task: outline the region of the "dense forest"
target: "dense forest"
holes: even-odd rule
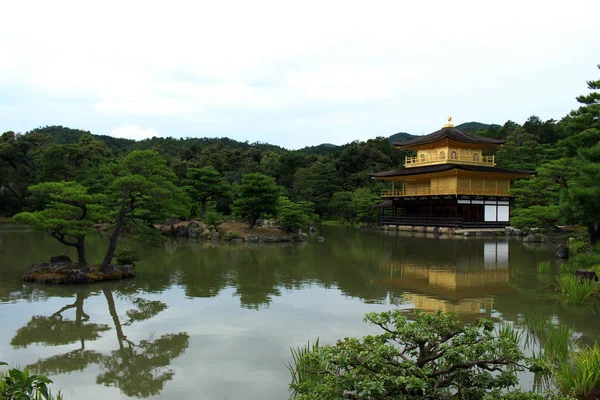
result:
[[[117,210],[120,198],[113,182],[126,177],[122,172],[128,168],[131,176],[146,164],[150,169],[162,164],[167,169],[160,174],[163,181],[173,186],[169,191],[170,202],[178,202],[176,207],[163,207],[160,211],[148,201],[127,215],[153,223],[169,218],[203,218],[233,214],[248,219],[251,226],[257,217],[272,216],[287,209],[293,227],[310,219],[336,219],[351,222],[375,222],[379,190],[387,188],[383,182],[370,179],[370,173],[402,167],[407,152],[393,149],[392,141],[409,139],[412,135],[402,132],[391,136],[353,142],[340,146],[325,144],[294,150],[259,142],[252,143],[223,138],[153,138],[140,141],[115,138],[60,126],[45,126],[24,133],[4,132],[0,138],[0,216],[8,217],[20,212],[41,210],[49,204],[48,190],[29,190],[34,185],[51,182],[69,182],[88,196],[100,195],[105,197],[93,203],[113,205]],[[495,155],[498,167],[538,171],[534,178],[515,182],[513,194],[517,196],[511,224],[523,228],[537,228],[550,231],[563,224],[579,224],[587,228],[592,242],[597,241],[600,186],[600,80],[587,82],[590,92],[577,98],[581,106],[559,120],[542,120],[535,115],[520,123],[508,121],[501,125],[490,125],[474,122],[458,125],[459,129],[482,136],[506,140],[506,145],[488,152]],[[248,198],[255,187],[263,187],[272,194],[273,202],[256,213],[248,212]],[[118,214],[109,212],[97,217],[107,221],[117,220]],[[154,194],[141,191],[141,198]]]

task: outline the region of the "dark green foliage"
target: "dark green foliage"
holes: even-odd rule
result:
[[[359,223],[372,223],[377,221],[378,213],[375,206],[380,200],[379,196],[372,193],[369,189],[359,188],[352,193],[352,199],[351,206],[355,214],[355,221]]]
[[[334,218],[344,220],[348,222],[354,219],[354,214],[352,204],[352,192],[343,191],[334,193],[330,202],[328,206],[329,214]]]
[[[207,208],[207,202],[216,198],[221,198],[230,199],[232,195],[231,190],[231,185],[224,179],[220,173],[212,167],[202,168],[188,168],[186,178],[183,182],[185,186],[184,189],[190,197],[192,199],[200,203],[201,209],[201,218],[204,218]]]
[[[560,219],[560,209],[558,205],[543,206],[535,205],[527,208],[518,209],[514,211],[511,217],[511,225],[517,228],[527,230],[531,228],[541,229],[547,233],[555,231]]]
[[[61,126],[47,126],[34,129],[28,133],[36,133],[50,136],[54,139],[54,143],[64,145],[75,144],[79,142],[81,138],[87,135],[90,135],[90,132]],[[93,135],[94,138],[104,143],[109,148],[115,150],[126,150],[130,151],[135,141],[129,139],[117,138],[105,135]]]
[[[134,249],[128,246],[122,245],[117,248],[115,252],[115,258],[118,264],[123,265],[129,265],[134,264],[139,261],[139,257]]]
[[[495,152],[498,167],[522,170],[534,170],[541,164],[552,160],[556,157],[556,153],[552,151],[552,147],[547,144],[543,144],[539,142],[534,134],[528,133],[524,128],[518,128],[509,133],[506,144]]]
[[[294,352],[294,364],[291,368],[293,397],[300,399],[427,399],[435,400],[458,399],[534,398],[539,399],[544,397],[531,393],[505,392],[519,383],[515,372],[526,369],[528,361],[519,348],[520,335],[510,327],[495,328],[491,320],[481,319],[475,324],[463,325],[454,314],[438,312],[434,314],[417,313],[414,321],[410,323],[400,310],[366,314],[365,321],[378,326],[383,330],[380,334],[340,340],[334,345],[321,345]]]
[[[293,197],[297,200],[312,201],[315,205],[315,210],[318,215],[322,217],[327,211],[328,205],[334,193],[341,190],[341,180],[333,162],[328,159],[319,159],[308,168],[299,169],[294,176],[294,180]]]
[[[298,169],[305,168],[310,165],[312,161],[311,157],[299,151],[294,151],[282,154],[279,160],[280,168],[277,183],[289,190],[294,186],[294,176]]]
[[[215,211],[207,211],[204,217],[203,221],[209,231],[217,231],[225,219],[225,218],[222,214]]]
[[[381,137],[380,138],[372,139],[364,143],[358,141],[348,144],[340,154],[336,164],[336,169],[343,182],[344,189],[349,190],[353,190],[359,187],[367,186],[371,180],[368,172],[373,172],[388,169],[394,166],[392,151],[386,139]]]
[[[103,215],[100,203],[104,200],[104,196],[96,194],[89,194],[87,188],[75,182],[47,182],[29,187],[30,192],[38,195],[47,197],[47,206],[41,211],[18,213],[14,218],[16,222],[27,224],[37,229],[45,231],[61,243],[76,248],[78,253],[78,263],[83,265],[87,264],[85,252],[85,237],[94,231],[92,227]]]
[[[282,191],[280,187],[276,185],[274,179],[263,174],[259,173],[252,173],[243,176],[242,181],[237,188],[237,198],[234,202],[234,210],[240,217],[248,219],[249,226],[252,230],[258,219],[267,214],[276,214],[279,198]]]
[[[166,160],[155,151],[147,150],[134,150],[118,162],[106,166],[103,172],[109,184],[108,189],[109,209],[113,210],[112,219],[115,223],[107,251],[101,266],[105,267],[109,265],[113,258],[119,236],[126,224],[130,233],[145,237],[158,234],[151,224],[163,222],[167,218],[184,218],[189,216],[189,201],[184,192],[174,184],[176,177],[166,164]]]
[[[20,211],[24,211],[29,204],[27,197],[27,187],[36,183],[35,160],[43,148],[49,145],[53,141],[50,137],[40,134],[19,135],[11,131],[3,133],[0,137],[0,208],[0,213],[5,212],[12,214]]]
[[[590,236],[590,240],[592,245],[598,242],[600,234],[600,195],[600,142],[590,149],[580,149],[581,162],[577,175],[573,178],[569,187],[565,192],[562,200],[562,209],[569,222],[583,225],[587,228]]]
[[[463,132],[474,133],[481,131],[488,130],[492,130],[501,128],[501,125],[492,124],[488,124],[472,121],[474,122],[470,122],[462,123],[456,126],[456,128],[462,130]]]
[[[277,212],[277,218],[282,228],[290,232],[294,232],[308,225],[311,221],[311,204],[307,204],[307,202],[295,203],[291,201],[286,197],[280,197]]]
[[[600,180],[600,94],[596,91],[577,98],[582,105],[579,109],[572,112],[558,124],[551,120],[544,123],[538,118],[532,115],[521,128],[512,127],[506,145],[496,153],[499,165],[514,168],[537,168],[538,175],[532,179],[515,184],[511,194],[519,196],[511,221],[515,226],[523,228],[541,228],[547,231],[552,231],[560,224],[579,224],[586,227],[592,244],[597,243],[599,234],[598,227],[600,211],[600,191],[598,184]],[[600,81],[589,81],[588,89],[595,90],[600,89]]]
[[[305,154],[322,156],[329,155],[333,155],[337,154],[342,150],[343,146],[339,146],[327,143],[322,144],[315,146],[308,146],[301,149],[300,151]]]
[[[587,95],[580,96],[576,99],[583,105],[577,110],[573,111],[564,121],[565,130],[572,134],[563,143],[566,149],[572,153],[576,151],[580,161],[578,168],[578,173],[573,179],[561,200],[562,210],[570,223],[577,223],[587,227],[592,245],[596,243],[599,237],[600,207],[598,200],[600,193],[600,149],[600,92],[594,91]],[[592,90],[600,90],[600,80],[588,82],[588,88]]]

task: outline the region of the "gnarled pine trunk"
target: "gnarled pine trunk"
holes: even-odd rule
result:
[[[124,190],[121,201],[119,213],[116,225],[112,235],[111,236],[108,247],[107,252],[100,266],[104,268],[108,267],[112,261],[116,248],[118,239],[125,221],[125,217],[127,213],[125,207],[125,203],[127,199],[128,191]]]
[[[88,263],[86,258],[85,247],[85,236],[77,236],[77,241],[75,246],[77,251],[78,260],[78,264],[81,265],[87,265]]]

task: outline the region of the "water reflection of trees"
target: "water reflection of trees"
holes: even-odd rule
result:
[[[170,241],[168,254],[158,251],[151,257],[153,266],[173,271],[171,278],[185,290],[187,297],[214,297],[226,288],[233,288],[243,307],[258,309],[269,305],[273,298],[279,296],[282,289],[295,289],[310,285],[325,287],[337,287],[344,295],[359,298],[366,302],[376,303],[402,301],[436,289],[436,285],[429,281],[413,281],[418,287],[403,286],[398,274],[390,277],[390,270],[381,266],[387,262],[419,267],[423,271],[444,269],[453,276],[461,279],[471,276],[470,282],[454,289],[454,295],[475,284],[475,280],[484,277],[494,277],[487,285],[480,285],[482,294],[481,304],[490,309],[488,289],[492,287],[508,289],[508,259],[502,267],[497,263],[490,269],[483,241],[436,240],[429,238],[412,238],[404,240],[371,232],[347,231],[338,230],[339,236],[323,242],[306,245],[274,245],[254,246],[221,244],[217,246],[193,241]],[[469,306],[475,311],[478,303],[474,302]],[[155,268],[145,263],[144,268]]]
[[[24,347],[39,343],[50,346],[66,345],[78,342],[79,348],[43,359],[28,367],[50,374],[57,374],[83,370],[91,364],[99,365],[101,371],[96,379],[99,384],[119,388],[125,395],[142,398],[159,394],[166,382],[173,378],[174,372],[168,367],[171,361],[182,354],[188,346],[189,337],[187,333],[165,334],[157,338],[152,337],[135,343],[126,336],[124,328],[137,322],[150,319],[167,308],[166,303],[156,300],[152,301],[139,297],[129,289],[119,291],[104,285],[100,290],[105,299],[116,336],[118,348],[106,354],[86,349],[86,343],[98,339],[105,332],[111,329],[109,325],[90,322],[90,316],[84,312],[84,302],[93,293],[91,289],[76,292],[74,302],[66,305],[50,316],[35,316],[23,327],[18,329],[10,343],[15,347]],[[114,293],[129,300],[134,307],[126,312],[127,320],[121,322],[114,297]],[[64,312],[75,308],[75,316],[73,320],[63,317]]]
[[[508,247],[507,242],[484,239],[442,239],[420,235],[400,235],[338,228],[324,230],[325,243],[255,246],[243,244],[214,243],[190,240],[171,240],[162,248],[136,243],[142,261],[138,267],[140,272],[133,285],[135,289],[151,293],[160,293],[175,285],[180,286],[188,297],[213,298],[226,289],[231,289],[243,308],[258,309],[266,307],[285,290],[293,290],[309,286],[336,287],[345,295],[371,303],[388,303],[434,309],[452,310],[475,316],[482,312],[492,315],[511,314],[525,308],[553,311],[563,319],[576,323],[598,314],[593,308],[579,307],[574,311],[556,303],[557,297],[547,283],[535,281],[535,263],[554,257],[552,249],[543,245],[526,245],[516,242],[512,244],[506,260],[493,259],[496,265],[490,264],[485,243],[502,243]],[[3,280],[0,284],[0,301],[11,301],[24,298],[33,300],[48,296],[48,289],[39,290],[34,286],[16,285]],[[6,236],[8,242],[5,247],[20,247],[18,236]],[[40,237],[41,245],[45,249],[47,239]],[[453,280],[460,283],[453,287],[447,283]],[[92,239],[90,250],[93,254],[95,243]],[[140,303],[135,309],[148,307]],[[14,275],[15,283],[21,277]]]

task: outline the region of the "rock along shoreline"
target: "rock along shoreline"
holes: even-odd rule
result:
[[[203,222],[195,221],[190,221],[178,222],[171,224],[153,225],[162,235],[179,238],[193,238],[203,240],[217,241],[237,243],[300,243],[308,241],[308,234],[300,232],[292,233],[283,230],[273,221],[263,220],[258,222],[256,227],[252,229],[248,228],[247,224],[238,222],[226,222],[222,224],[217,231],[210,231]]]

